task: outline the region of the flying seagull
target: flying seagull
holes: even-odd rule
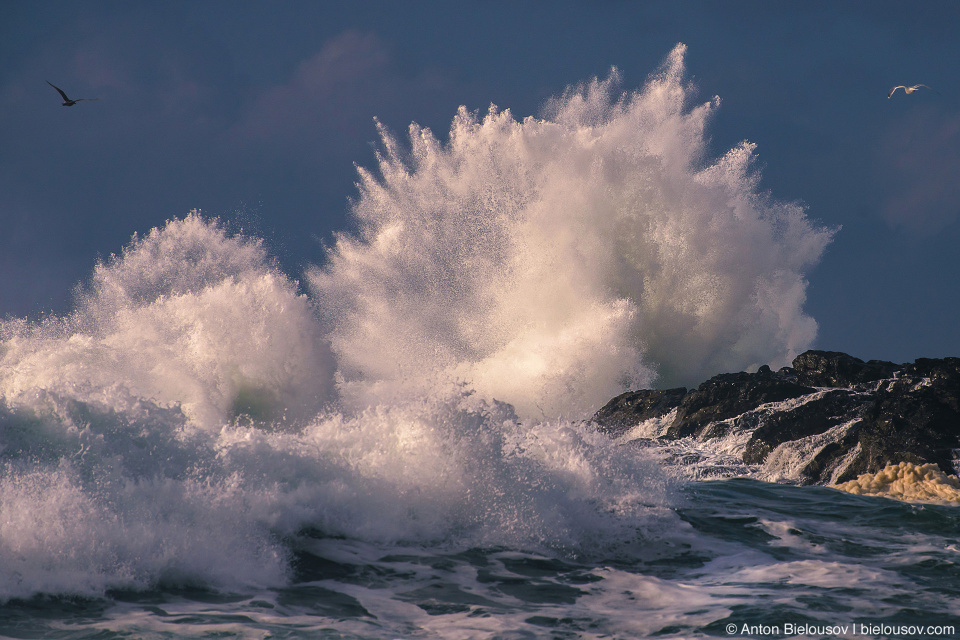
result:
[[[909,95],[910,94],[922,87],[929,89],[931,88],[924,84],[916,84],[918,85],[909,86],[899,85],[892,88],[888,94],[888,99],[891,98],[895,91],[900,88],[904,89],[905,93]]]
[[[81,101],[93,101],[98,100],[97,98],[91,99],[78,99],[72,100],[68,98],[64,91],[47,81],[47,83],[58,91],[62,97],[64,101],[61,106],[73,106],[77,103]]]

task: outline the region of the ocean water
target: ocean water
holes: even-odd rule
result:
[[[905,502],[790,484],[788,457],[775,470],[738,464],[736,442],[662,449],[641,434],[615,440],[594,431],[587,418],[608,399],[628,388],[695,384],[715,373],[784,364],[815,341],[817,323],[803,311],[806,278],[832,237],[797,204],[780,202],[760,189],[750,142],[711,158],[706,129],[720,99],[696,103],[679,44],[640,90],[621,91],[617,74],[570,88],[535,119],[493,107],[484,115],[461,109],[444,138],[413,124],[405,138],[381,128],[379,168],[361,170],[352,209],[359,231],[338,236],[324,263],[306,270],[300,281],[282,271],[260,243],[195,212],[135,237],[78,288],[74,310],[65,316],[0,321],[0,636],[18,638],[680,638],[718,636],[908,637],[952,634],[960,620],[959,513],[953,506]]]

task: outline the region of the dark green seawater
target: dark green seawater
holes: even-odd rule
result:
[[[560,554],[529,553],[507,548],[455,548],[451,546],[375,545],[308,532],[289,543],[294,551],[295,574],[289,586],[253,591],[216,591],[196,586],[172,585],[137,591],[111,591],[97,598],[39,596],[8,601],[0,607],[0,636],[14,638],[486,638],[913,637],[956,637],[960,624],[960,508],[850,495],[826,488],[779,485],[744,479],[690,482],[681,489],[685,500],[656,537],[646,533],[605,558],[584,559]]]

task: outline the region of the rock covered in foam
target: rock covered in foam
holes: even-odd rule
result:
[[[791,366],[774,371],[762,366],[758,372],[717,375],[693,390],[677,389],[666,391],[641,390],[620,395],[595,414],[593,420],[601,431],[620,437],[645,420],[660,419],[670,421],[659,437],[666,441],[690,438],[703,442],[728,436],[745,464],[781,467],[768,469],[768,476],[813,484],[835,484],[853,480],[863,474],[876,474],[893,463],[932,464],[944,472],[952,472],[955,452],[960,446],[960,358],[924,359],[900,365],[884,361],[864,361],[841,352],[808,351],[796,357]]]
[[[901,462],[895,465],[889,465],[875,474],[862,474],[857,478],[832,487],[858,495],[875,495],[911,501],[927,501],[960,503],[960,477],[945,474],[933,463],[918,465],[907,462]]]

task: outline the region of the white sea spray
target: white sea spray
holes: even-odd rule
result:
[[[309,272],[308,282],[321,307],[347,391],[367,401],[383,389],[453,378],[465,381],[482,394],[511,403],[523,417],[585,416],[628,386],[694,384],[717,372],[784,364],[812,344],[817,323],[803,312],[807,270],[818,261],[833,232],[813,225],[800,205],[776,201],[758,188],[758,175],[751,169],[755,145],[745,142],[714,161],[707,157],[706,127],[720,100],[689,107],[694,89],[684,81],[684,46],[679,44],[641,90],[617,94],[618,74],[574,88],[549,104],[543,117],[518,119],[492,105],[485,117],[461,107],[444,142],[426,128],[411,124],[408,147],[382,126],[379,174],[361,168],[358,199],[353,203],[358,235],[339,234],[326,264]]]
[[[718,371],[786,361],[812,341],[817,325],[803,311],[806,272],[818,259],[832,233],[811,224],[801,206],[777,202],[759,190],[749,142],[714,160],[707,158],[706,124],[719,101],[689,107],[693,90],[684,80],[682,44],[640,91],[617,94],[617,74],[567,91],[538,118],[515,119],[509,111],[458,112],[446,142],[413,124],[408,149],[382,127],[379,175],[363,169],[353,211],[359,224],[358,236],[339,235],[324,264],[308,270],[306,294],[272,262],[261,243],[194,213],[134,238],[122,253],[98,264],[89,283],[78,289],[75,311],[60,318],[0,320],[0,599],[43,593],[98,594],[110,589],[188,582],[223,588],[280,585],[290,579],[293,548],[304,530],[381,544],[500,547],[579,558],[645,548],[665,525],[675,538],[686,525],[668,509],[680,499],[670,477],[638,447],[609,439],[579,420],[626,387],[696,380]]]

